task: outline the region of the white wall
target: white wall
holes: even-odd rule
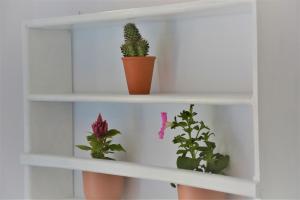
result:
[[[300,150],[299,147],[299,127],[296,126],[299,121],[299,116],[296,111],[299,106],[299,81],[300,76],[299,73],[300,64],[299,55],[299,18],[299,0],[262,0],[258,2],[258,25],[259,53],[258,57],[259,61],[259,90],[260,120],[260,139],[261,161],[261,191],[262,197],[269,198],[300,198],[299,187],[300,174],[299,165]]]
[[[299,155],[296,146],[300,144],[299,130],[296,126],[300,121],[294,111],[300,99],[299,74],[299,47],[294,39],[299,38],[299,21],[300,17],[296,9],[300,7],[298,0],[258,0],[259,22],[259,44],[260,90],[260,99],[262,116],[260,120],[261,126],[261,135],[262,193],[263,197],[275,198],[300,197],[298,189],[300,177],[299,172]],[[76,14],[80,9],[83,13],[88,12],[134,6],[158,4],[160,0],[105,0],[45,0],[41,1],[35,0],[0,0],[0,45],[4,51],[0,53],[0,123],[0,170],[0,198],[23,198],[23,169],[19,163],[19,155],[23,149],[22,87],[21,44],[21,21],[25,19],[72,14]],[[275,110],[270,109],[269,105],[279,106],[286,105]],[[281,120],[290,123],[280,124]],[[169,0],[163,2],[175,2],[175,0]],[[297,88],[299,93],[297,100],[296,92]],[[271,78],[270,73],[275,73]],[[291,99],[286,98],[288,95]]]
[[[19,7],[13,7],[12,2],[7,1],[3,1],[1,6],[3,16],[2,20],[1,32],[3,35],[3,41],[2,48],[3,46],[2,59],[0,92],[1,90],[1,132],[1,153],[0,153],[2,169],[2,173],[0,178],[2,183],[1,188],[2,190],[1,195],[4,197],[22,197],[23,191],[23,168],[18,164],[19,160],[19,152],[21,152],[23,148],[22,101],[22,82],[21,59],[21,37],[19,22],[21,18],[23,6],[21,3]]]
[[[297,81],[297,88],[298,94],[297,101],[298,107],[297,105],[298,121],[298,131],[297,129],[298,137],[298,151],[299,153],[298,158],[298,162],[297,166],[300,166],[300,78],[298,78]],[[298,28],[298,36],[297,41],[298,45],[298,49],[297,53],[299,62],[300,64],[300,26],[298,22],[297,24],[299,25]],[[297,1],[297,14],[298,14],[297,18],[300,19],[300,1]],[[295,72],[299,75],[297,76],[300,76],[300,69],[299,65],[295,68],[299,69]],[[298,167],[298,180],[300,180],[300,167]],[[300,195],[300,189],[298,192],[298,198]]]
[[[3,38],[3,32],[1,28],[0,31],[0,112],[1,114],[2,112],[2,90],[1,85],[2,81],[2,58]],[[3,5],[3,1],[0,1],[0,27],[3,27],[4,17],[3,11],[4,13]],[[2,151],[2,137],[1,130],[2,124],[2,115],[0,114],[0,151],[1,153]],[[3,157],[0,152],[0,155],[0,179],[2,180],[2,173],[3,175],[2,168],[2,157]],[[3,182],[3,181],[0,181],[0,194],[2,194]]]

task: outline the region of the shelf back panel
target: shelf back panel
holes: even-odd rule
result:
[[[71,36],[70,31],[62,30],[45,30],[29,29],[29,35],[28,52],[29,58],[28,62],[29,70],[28,78],[29,82],[29,93],[47,93],[51,94],[56,93],[68,93],[72,92],[72,70],[71,47]]]
[[[144,38],[148,40],[150,44],[150,50],[149,54],[157,57],[154,72],[152,83],[152,93],[183,93],[187,94],[216,93],[229,93],[233,92],[246,93],[252,93],[252,85],[253,49],[255,45],[253,36],[254,32],[251,12],[249,13],[237,13],[233,15],[224,15],[201,18],[187,18],[174,20],[146,21],[133,20],[96,26],[89,26],[82,28],[73,29],[73,35],[72,39],[73,47],[74,85],[74,93],[127,93],[126,79],[121,58],[122,56],[120,47],[123,42],[123,26],[128,22],[135,22]]]
[[[103,118],[109,122],[109,128],[115,128],[121,131],[123,134],[113,139],[115,143],[121,143],[126,150],[126,153],[116,153],[116,159],[145,165],[176,168],[177,150],[177,146],[172,143],[173,137],[181,133],[181,130],[167,130],[163,140],[159,140],[158,133],[161,125],[160,112],[164,111],[168,113],[168,121],[173,120],[173,117],[184,109],[188,109],[189,104],[128,104],[106,103],[74,103],[74,130],[75,144],[87,144],[86,137],[91,129],[91,124],[96,118],[98,113],[102,113]],[[231,155],[230,167],[225,171],[227,175],[248,180],[252,180],[254,175],[253,152],[253,138],[252,117],[251,106],[218,106],[196,105],[195,112],[199,113],[197,120],[203,120],[212,130],[216,136],[214,139],[218,145],[216,151]],[[127,179],[126,193],[129,199],[149,198],[154,199],[163,197],[168,199],[172,198],[176,198],[176,194],[168,183],[147,180]],[[74,174],[75,184],[75,195],[78,197],[83,197],[81,172],[76,170]],[[89,153],[75,148],[74,153],[75,157],[88,158],[90,157]],[[165,188],[162,190],[152,190],[151,194],[147,192],[147,188],[158,188]]]

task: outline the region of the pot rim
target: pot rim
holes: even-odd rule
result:
[[[129,57],[122,57],[122,60],[129,60],[130,58],[130,60],[134,59],[138,60],[145,59],[156,59],[156,56],[131,56]]]

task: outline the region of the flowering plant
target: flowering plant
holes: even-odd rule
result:
[[[167,113],[163,112],[161,114],[162,122],[162,126],[159,132],[160,139],[163,139],[165,130],[169,127],[172,129],[180,129],[183,131],[181,134],[174,136],[173,143],[179,146],[177,153],[179,155],[177,159],[177,168],[217,174],[223,174],[223,170],[228,166],[229,162],[229,156],[218,153],[214,153],[215,147],[216,149],[216,144],[209,139],[215,134],[211,132],[209,127],[202,121],[197,121],[193,118],[198,114],[192,110],[194,106],[193,104],[189,106],[189,110],[184,110],[178,115],[174,117],[174,121],[170,122],[167,121]]]
[[[99,114],[97,120],[91,125],[93,132],[89,132],[92,134],[87,136],[87,141],[89,142],[90,146],[82,145],[76,145],[79,149],[87,151],[91,151],[91,155],[93,158],[102,159],[115,160],[107,156],[107,154],[111,154],[115,152],[116,151],[124,151],[125,153],[125,149],[119,144],[112,144],[112,137],[117,136],[115,135],[121,134],[119,130],[113,129],[108,130],[108,124],[106,120],[103,120],[101,114]]]

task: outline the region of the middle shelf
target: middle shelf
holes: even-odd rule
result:
[[[215,190],[233,194],[251,197],[255,197],[256,182],[227,176],[201,173],[193,171],[184,170],[160,167],[141,165],[128,162],[103,160],[88,159],[41,154],[23,154],[21,157],[22,164],[26,165],[44,167],[49,167],[76,170],[83,170],[129,177],[156,180],[170,182],[192,186],[201,187],[207,189]]]
[[[162,94],[140,95],[116,94],[32,94],[27,96],[28,101],[62,102],[102,102],[131,103],[184,103],[188,104],[192,103],[201,104],[227,105],[241,104],[245,104],[252,105],[252,97],[250,94],[240,93],[223,93],[219,94],[204,94],[198,95],[176,94]]]

